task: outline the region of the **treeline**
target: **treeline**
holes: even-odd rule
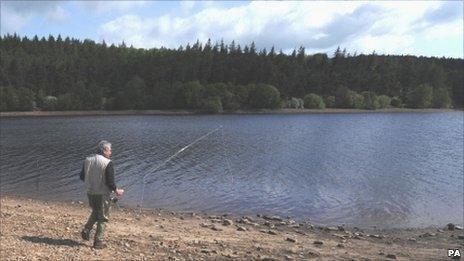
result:
[[[118,46],[86,40],[82,41],[75,39],[50,36],[46,38],[22,38],[15,34],[0,37],[0,111],[31,110],[35,109],[50,110],[189,109],[213,112],[227,110],[288,107],[293,108],[323,108],[327,107],[375,109],[389,107],[438,108],[463,107],[464,95],[464,63],[462,59],[417,57],[413,56],[396,56],[352,54],[338,48],[331,57],[322,53],[307,55],[303,46],[288,55],[276,50],[256,49],[254,43],[242,47],[233,41],[229,44],[223,43],[199,42],[176,49],[156,48],[147,50],[128,47],[123,43]]]

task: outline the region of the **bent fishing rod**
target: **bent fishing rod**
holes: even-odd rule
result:
[[[149,175],[154,173],[158,170],[163,166],[180,154],[195,144],[213,133],[217,131],[223,127],[221,124],[219,127],[213,130],[198,138],[189,144],[185,146],[169,157],[157,166],[153,170],[148,173],[145,174],[142,178],[142,192],[139,208],[140,213],[142,208],[144,197],[145,183],[146,185],[145,178]]]

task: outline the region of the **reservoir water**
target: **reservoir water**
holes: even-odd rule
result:
[[[105,139],[113,143],[113,158],[117,184],[127,191],[120,204],[136,207],[141,197],[142,177],[147,175],[143,208],[166,208],[171,210],[243,215],[264,214],[288,216],[321,224],[341,224],[364,227],[420,227],[463,222],[464,175],[463,170],[463,111],[436,113],[368,113],[346,114],[250,115],[148,116],[103,116],[16,118],[2,118],[0,126],[0,183],[1,195],[19,195],[49,200],[85,200],[84,187],[78,176],[85,156],[93,154],[98,140]],[[157,171],[152,170],[184,146],[221,125],[223,127],[178,155]]]

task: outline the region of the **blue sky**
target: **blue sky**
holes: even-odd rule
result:
[[[165,47],[173,48],[200,40],[205,43],[209,37],[214,42],[224,39],[226,43],[234,40],[243,46],[254,41],[258,48],[275,48],[288,52],[303,45],[309,53],[323,52],[332,53],[339,46],[346,48],[349,52],[391,54],[410,54],[414,55],[463,58],[463,1],[366,1],[299,1],[295,2],[287,1],[215,1],[130,1],[7,1],[1,0],[1,35],[16,33],[24,37],[58,35],[74,37],[82,40],[88,38],[96,41],[119,44],[123,41],[128,45],[141,48]]]

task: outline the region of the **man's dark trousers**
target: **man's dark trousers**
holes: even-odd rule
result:
[[[92,210],[92,212],[85,226],[85,231],[86,229],[89,233],[92,229],[94,224],[97,223],[97,227],[95,237],[95,241],[102,241],[105,228],[107,223],[109,219],[110,204],[108,195],[92,195],[88,194],[89,204]]]

